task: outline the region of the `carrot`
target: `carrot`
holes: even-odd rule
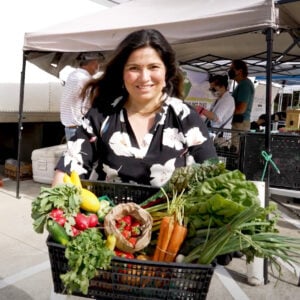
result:
[[[176,222],[172,234],[170,241],[168,245],[164,259],[165,262],[173,262],[183,242],[184,241],[187,234],[187,227]]]
[[[174,217],[172,216],[166,216],[162,218],[158,239],[155,251],[153,258],[154,261],[163,261],[164,259],[165,254],[174,228]]]

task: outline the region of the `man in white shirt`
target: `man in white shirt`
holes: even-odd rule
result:
[[[82,116],[83,117],[90,107],[89,99],[82,99],[81,94],[82,89],[85,85],[99,70],[100,66],[100,62],[103,61],[103,57],[100,53],[94,52],[84,52],[79,57],[79,67],[70,73],[65,83],[64,89],[61,100],[60,105],[60,118],[62,123],[65,127],[65,135],[67,142],[75,134],[77,127],[81,125]]]

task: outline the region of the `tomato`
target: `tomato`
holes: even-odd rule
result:
[[[123,230],[121,233],[124,237],[124,238],[128,240],[129,239],[131,235],[131,231],[127,230]]]
[[[130,237],[128,240],[130,244],[131,242],[132,246],[135,246],[137,242],[137,238],[135,237]]]
[[[140,223],[136,221],[137,222],[132,223],[131,230],[131,236],[136,236],[134,237],[141,235],[141,225]]]
[[[116,250],[114,251],[116,256],[130,259],[134,259],[134,255],[131,253],[125,252],[118,249],[114,249]]]
[[[128,215],[126,215],[124,216],[120,219],[118,221],[121,225],[122,226],[124,227],[129,225],[130,227],[132,223],[132,216]]]

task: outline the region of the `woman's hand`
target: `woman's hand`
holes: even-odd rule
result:
[[[52,187],[56,186],[57,185],[65,183],[63,182],[63,178],[65,173],[59,170],[56,170],[54,176],[52,183]]]

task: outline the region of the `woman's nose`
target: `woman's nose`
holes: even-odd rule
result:
[[[149,80],[150,78],[150,71],[147,69],[145,68],[141,70],[140,74],[140,78],[145,81]]]

